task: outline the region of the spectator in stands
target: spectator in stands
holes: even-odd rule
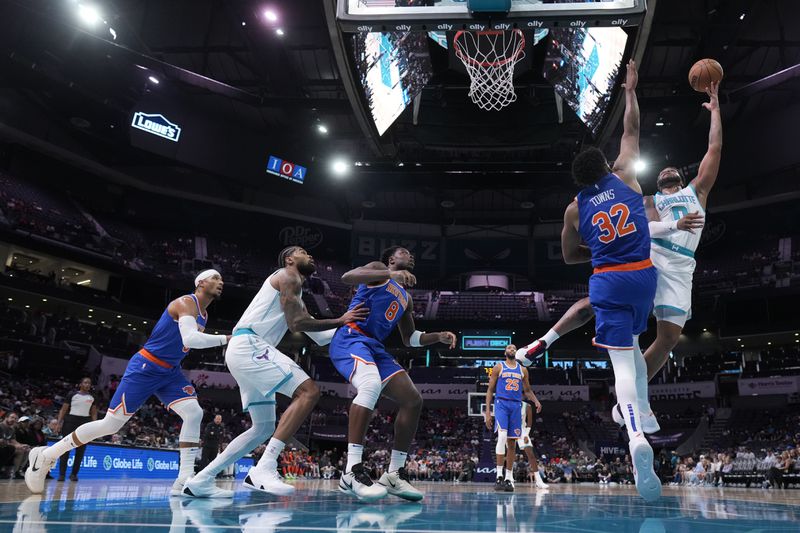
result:
[[[16,428],[19,418],[16,412],[9,412],[0,424],[0,468],[11,468],[10,472],[4,472],[3,475],[17,479],[24,479],[24,473],[22,469],[25,465],[30,447],[16,440]]]
[[[48,438],[60,438],[59,423],[57,418],[50,418],[47,425],[43,430],[43,434]]]
[[[200,469],[204,468],[212,461],[216,458],[220,450],[220,444],[224,434],[224,427],[222,424],[223,420],[222,415],[218,414],[214,417],[213,421],[206,425],[205,429],[202,436],[202,455]]]

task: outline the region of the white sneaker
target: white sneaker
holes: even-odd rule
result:
[[[637,490],[642,498],[649,502],[654,501],[660,497],[662,489],[661,482],[654,470],[654,466],[653,461],[654,457],[652,448],[644,436],[640,434],[632,439],[629,444],[633,467],[634,478]]]
[[[528,367],[537,359],[538,359],[543,355],[547,348],[547,344],[543,339],[539,339],[515,352],[515,359],[520,362],[523,366]]]
[[[174,481],[171,489],[170,496],[183,496],[183,489],[184,485],[191,477],[188,478],[179,478]]]
[[[652,434],[657,432],[661,429],[653,412],[640,413],[640,418],[643,432],[647,434]],[[612,420],[621,427],[625,427],[625,420],[620,405],[616,404],[612,409]]]
[[[405,468],[401,468],[395,472],[387,472],[382,475],[378,483],[387,489],[388,493],[410,501],[422,501],[424,494],[411,485],[408,475]]]
[[[216,484],[214,479],[208,476],[195,476],[190,478],[183,484],[182,489],[179,494],[190,497],[199,498],[234,498],[234,491],[220,488]],[[174,487],[173,492],[174,495]]]
[[[255,490],[278,496],[285,496],[292,495],[295,491],[295,487],[284,482],[282,477],[278,474],[276,470],[271,470],[252,468],[244,480],[243,485],[251,490]]]
[[[361,463],[353,466],[352,471],[343,475],[339,481],[339,490],[347,494],[351,494],[361,500],[370,502],[385,497],[388,493],[387,489],[379,484],[374,484]]]
[[[534,474],[535,484],[536,488],[541,489],[545,489],[549,488],[549,485],[548,485],[542,480],[540,475],[538,471]]]
[[[44,485],[47,474],[56,462],[55,460],[47,460],[42,453],[49,447],[45,446],[32,448],[28,457],[29,464],[24,476],[26,485],[31,492],[35,494],[43,493]]]

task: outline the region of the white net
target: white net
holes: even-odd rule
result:
[[[458,31],[454,39],[455,54],[465,66],[471,79],[469,98],[483,110],[499,110],[514,102],[517,98],[514,90],[513,77],[515,64],[525,57],[525,40],[523,31],[517,29],[510,31]]]

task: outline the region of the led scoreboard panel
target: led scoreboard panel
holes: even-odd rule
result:
[[[495,335],[485,336],[474,336],[466,335],[462,337],[462,350],[475,350],[504,351],[506,346],[511,344],[511,336],[499,336]]]

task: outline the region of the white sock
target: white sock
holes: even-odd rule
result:
[[[347,463],[346,468],[346,473],[350,473],[353,466],[362,462],[363,445],[352,443],[348,443]]]
[[[48,460],[51,461],[58,459],[62,455],[79,446],[73,441],[73,433],[71,433],[42,452],[43,457]]]
[[[259,462],[259,466],[263,463],[271,462],[272,463],[277,463],[277,460],[280,454],[285,448],[285,443],[281,441],[274,437],[272,437],[266,447],[264,454]]]
[[[391,458],[389,467],[388,472],[397,472],[401,468],[405,466],[407,456],[407,452],[398,451],[393,449],[391,453]]]
[[[513,471],[509,469],[507,469],[505,473],[505,479],[513,482]]]
[[[502,480],[504,476],[504,464],[500,464],[495,468],[497,468],[496,477],[497,479]]]
[[[641,421],[636,388],[636,371],[633,350],[608,350],[612,364],[615,378],[615,388],[618,402],[624,418],[628,434],[631,440],[641,435]]]
[[[534,473],[534,477],[537,482],[542,483],[543,483],[539,472],[538,470]]]
[[[649,403],[648,390],[648,376],[646,360],[639,346],[638,336],[634,336],[634,359],[636,375],[636,381],[635,379],[637,398],[639,409],[642,416],[651,412],[651,408]]]
[[[558,339],[561,337],[554,329],[550,329],[541,339],[545,342],[548,348]]]
[[[195,459],[200,448],[192,447],[190,448],[180,448],[180,464],[178,478],[180,480],[185,480],[194,475],[195,463]]]

